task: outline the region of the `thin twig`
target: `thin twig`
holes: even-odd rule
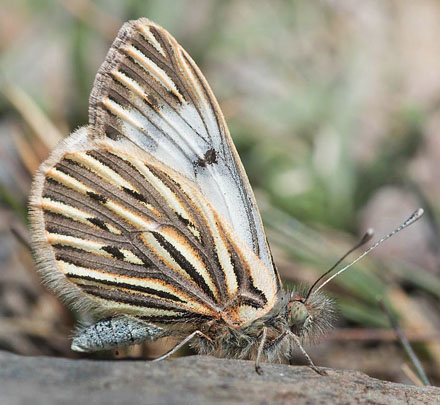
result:
[[[413,364],[423,384],[427,386],[431,384],[427,376],[419,359],[414,351],[411,346],[408,340],[400,327],[397,321],[393,316],[383,300],[380,300],[379,303],[382,310],[388,318],[392,327],[393,328],[401,343],[408,356]]]
[[[413,384],[418,386],[423,387],[424,385],[423,383],[413,370],[411,369],[407,363],[403,363],[405,364],[402,364],[401,368],[404,373]]]

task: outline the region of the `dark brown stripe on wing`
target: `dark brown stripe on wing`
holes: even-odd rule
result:
[[[236,250],[230,244],[231,261],[233,266],[234,272],[236,275],[240,286],[239,293],[239,297],[240,303],[246,304],[255,308],[263,308],[267,303],[267,299],[262,291],[255,287],[250,276],[248,272],[242,271],[247,268],[247,266],[240,257]]]
[[[163,199],[159,193],[153,188],[149,184],[146,179],[136,168],[136,167],[126,160],[110,152],[94,150],[86,153],[106,166],[110,167],[114,170],[131,184],[136,191],[124,188],[123,191],[140,202],[147,203],[151,203],[161,215],[165,215],[166,211],[163,209],[164,203]]]
[[[116,262],[116,261],[105,256],[100,256],[75,247],[58,244],[52,245],[55,250],[55,256],[58,261],[62,261],[83,268],[100,271],[104,271],[109,274],[122,275],[137,278],[143,278],[143,277],[159,279],[164,281],[168,281],[166,277],[156,267],[152,267],[151,264],[136,264],[121,260]]]
[[[185,313],[187,310],[180,308],[173,304],[173,302],[163,301],[156,300],[144,294],[135,293],[133,290],[127,291],[119,289],[108,287],[110,288],[102,288],[106,284],[102,282],[102,287],[94,285],[82,284],[80,279],[77,279],[77,285],[86,293],[104,299],[107,301],[112,301],[117,303],[128,304],[134,306],[166,310],[172,310],[178,313]]]
[[[115,234],[91,227],[59,214],[48,211],[45,211],[45,216],[46,230],[51,233],[75,237],[82,239],[87,239],[106,244],[117,244],[121,247],[130,248],[131,245],[124,236]]]
[[[202,276],[200,275],[189,261],[170,243],[158,232],[152,232],[155,238],[162,247],[164,249],[165,249],[181,268],[191,277],[207,296],[209,296],[213,301],[217,301],[212,291],[206,283]]]
[[[186,322],[187,323],[191,322],[192,325],[203,324],[209,321],[217,318],[217,317],[195,313],[187,311],[188,312],[175,316],[169,315],[157,316],[141,317],[139,318],[152,323],[163,324],[173,324],[182,323]]]
[[[97,280],[92,277],[84,276],[80,276],[73,274],[66,273],[67,277],[79,280],[90,281],[94,283],[112,287],[121,288],[135,292],[140,292],[149,294],[153,296],[157,297],[157,299],[163,299],[168,300],[172,302],[179,303],[186,303],[182,299],[175,295],[168,292],[146,287],[120,282],[113,282],[106,280]],[[172,305],[172,303],[169,304]]]

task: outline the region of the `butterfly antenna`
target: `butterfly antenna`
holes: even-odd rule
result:
[[[303,301],[304,302],[306,302],[310,296],[313,290],[318,283],[335,269],[344,259],[354,251],[369,241],[373,237],[374,233],[373,229],[371,228],[370,227],[358,243],[349,250],[331,267],[320,276],[313,284],[308,291],[308,292]]]
[[[328,283],[333,279],[345,271],[360,260],[385,241],[390,238],[394,235],[412,224],[422,217],[424,210],[421,208],[419,208],[404,222],[398,227],[391,232],[387,234],[383,237],[377,242],[366,250],[359,256],[349,264],[341,269],[329,278],[318,287],[315,292],[316,293],[321,289]],[[308,299],[313,289],[323,277],[330,273],[344,258],[354,250],[371,239],[373,233],[370,228],[359,243],[342,257],[331,269],[327,271],[314,283],[310,289],[304,302]]]

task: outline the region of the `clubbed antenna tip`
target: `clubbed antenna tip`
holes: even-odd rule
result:
[[[371,240],[374,235],[374,229],[372,228],[368,228],[366,232],[361,240],[361,244],[362,246],[365,242],[366,243]]]

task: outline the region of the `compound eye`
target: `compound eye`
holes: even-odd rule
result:
[[[310,316],[305,305],[301,302],[300,301],[296,301],[294,302],[293,302],[290,309],[289,324],[291,326],[298,326],[304,324]]]

